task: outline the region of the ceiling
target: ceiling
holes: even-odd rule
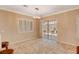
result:
[[[52,14],[63,11],[70,9],[77,8],[79,7],[79,5],[0,5],[0,9],[2,9],[10,11],[19,13],[31,16],[44,16]]]

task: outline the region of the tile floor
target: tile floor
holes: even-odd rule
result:
[[[33,40],[30,40],[23,42],[15,44],[12,46],[10,47],[13,48],[14,46],[14,54],[58,54],[69,53],[65,51],[64,50],[61,46],[61,45],[58,44],[57,41],[53,40],[43,39],[37,39]]]

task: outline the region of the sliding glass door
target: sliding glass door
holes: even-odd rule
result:
[[[55,20],[43,20],[41,21],[42,33],[42,38],[51,39],[49,40],[53,39],[57,39],[57,21]]]

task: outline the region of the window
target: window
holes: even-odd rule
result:
[[[33,20],[22,19],[18,19],[18,26],[19,32],[23,32],[21,33],[26,32],[33,32]]]

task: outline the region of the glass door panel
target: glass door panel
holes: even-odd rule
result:
[[[57,37],[57,21],[55,20],[51,20],[47,21],[43,20],[42,23],[41,27],[42,25],[42,36],[43,38],[52,39],[56,39]]]

